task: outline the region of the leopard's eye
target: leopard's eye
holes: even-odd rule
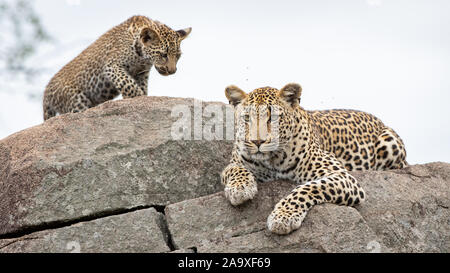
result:
[[[277,122],[282,116],[282,113],[278,114],[271,114],[269,117],[269,121],[268,121],[269,123],[273,121],[273,122]]]
[[[167,58],[168,57],[167,53],[162,53],[161,56],[163,58]]]
[[[249,114],[245,114],[244,116],[243,114],[243,118],[245,122],[249,122],[250,120],[250,115]]]

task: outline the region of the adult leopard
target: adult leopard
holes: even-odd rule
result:
[[[396,169],[406,166],[406,153],[403,142],[396,133],[371,114],[352,110],[306,111],[299,105],[302,89],[299,84],[290,84],[279,90],[269,87],[259,88],[247,94],[236,86],[229,86],[225,92],[230,104],[235,105],[235,118],[237,126],[235,141],[231,162],[224,170],[221,175],[225,190],[225,195],[234,206],[239,205],[254,198],[257,192],[257,183],[278,179],[289,179],[301,184],[278,203],[268,218],[267,226],[270,231],[279,234],[287,234],[299,228],[308,211],[312,206],[326,202],[350,206],[358,204],[364,200],[366,196],[364,191],[349,171],[354,170],[373,170]]]

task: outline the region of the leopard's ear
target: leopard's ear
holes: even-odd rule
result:
[[[187,28],[176,31],[180,38],[180,40],[183,40],[191,33],[192,29],[190,26],[189,28]]]
[[[141,32],[140,37],[141,40],[144,45],[155,44],[159,42],[160,40],[158,33],[157,33],[152,29],[148,27],[144,28],[143,28]]]
[[[302,87],[298,84],[294,83],[291,83],[282,88],[278,93],[279,97],[288,103],[292,106],[298,105],[300,103],[300,99],[302,91]]]
[[[241,103],[247,96],[247,94],[239,88],[237,86],[231,85],[227,87],[225,91],[225,94],[228,100],[231,105],[235,106]]]

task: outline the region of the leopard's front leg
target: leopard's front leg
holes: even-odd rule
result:
[[[257,184],[254,177],[252,173],[242,166],[234,164],[229,164],[224,170],[221,175],[222,184],[226,187],[224,190],[226,198],[230,201],[232,205],[236,206],[242,204],[247,201],[253,199],[257,193]]]
[[[124,99],[129,98],[133,98],[138,96],[142,96],[146,95],[147,90],[143,90],[134,77],[132,77],[128,71],[123,67],[116,65],[111,65],[106,67],[104,72],[105,78],[109,80],[114,85],[115,89],[119,91]]]
[[[355,178],[345,171],[341,171],[300,186],[296,188],[287,196],[280,201],[268,218],[267,225],[269,230],[277,234],[287,234],[299,228],[302,222],[310,208],[315,205],[327,202],[343,205],[353,206],[363,201],[365,197],[364,190],[360,187]]]
[[[148,85],[149,75],[149,71],[141,71],[136,77],[136,79],[137,83],[144,92],[145,95],[149,94],[148,93]]]

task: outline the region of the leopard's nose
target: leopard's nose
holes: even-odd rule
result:
[[[169,75],[170,74],[172,74],[176,73],[177,69],[176,67],[174,68],[172,68],[168,70]]]
[[[260,147],[262,143],[262,141],[260,140],[252,140],[252,144],[253,143],[258,147]]]

